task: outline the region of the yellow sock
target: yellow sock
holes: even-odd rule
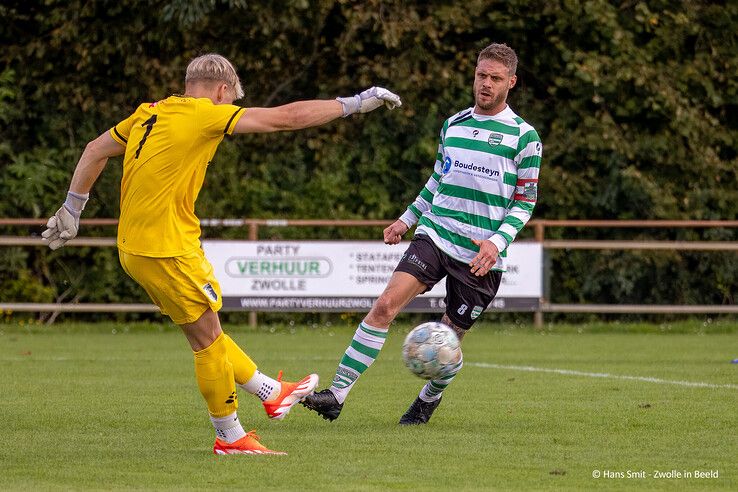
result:
[[[234,368],[227,355],[225,338],[222,333],[209,347],[194,353],[195,374],[200,391],[206,401],[210,415],[214,417],[224,417],[237,411],[237,397],[234,379]]]
[[[252,378],[256,371],[257,367],[250,357],[227,335],[223,333],[228,358],[232,365],[235,381],[238,384],[243,384]]]

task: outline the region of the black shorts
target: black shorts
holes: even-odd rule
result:
[[[469,265],[452,258],[438,248],[427,235],[421,234],[414,237],[395,270],[412,275],[427,287],[425,293],[446,276],[446,315],[457,326],[464,329],[469,329],[493,300],[501,283],[502,271],[491,271],[483,276],[477,276],[472,273]]]

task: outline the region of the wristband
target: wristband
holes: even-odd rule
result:
[[[335,98],[342,104],[344,118],[359,111],[361,104],[361,98],[358,94],[353,96],[347,97],[339,97]]]
[[[70,191],[68,191],[67,197],[63,205],[75,218],[79,219],[80,216],[89,198],[89,193],[84,194],[80,194]]]

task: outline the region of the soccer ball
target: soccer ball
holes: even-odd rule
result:
[[[462,354],[458,338],[452,329],[440,322],[426,322],[412,329],[405,339],[403,346],[403,358],[406,366],[416,375],[427,380],[441,378],[451,374],[455,367],[461,360]]]

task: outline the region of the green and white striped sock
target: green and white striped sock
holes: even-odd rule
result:
[[[450,374],[442,378],[431,380],[427,383],[420,392],[419,397],[422,401],[431,402],[438,400],[441,397],[442,393],[452,381],[463,365],[463,357],[454,368]]]
[[[343,403],[349,392],[358,378],[376,359],[386,339],[388,332],[388,328],[378,328],[367,325],[363,320],[359,325],[350,344],[339,363],[330,391],[334,394],[339,403]]]

